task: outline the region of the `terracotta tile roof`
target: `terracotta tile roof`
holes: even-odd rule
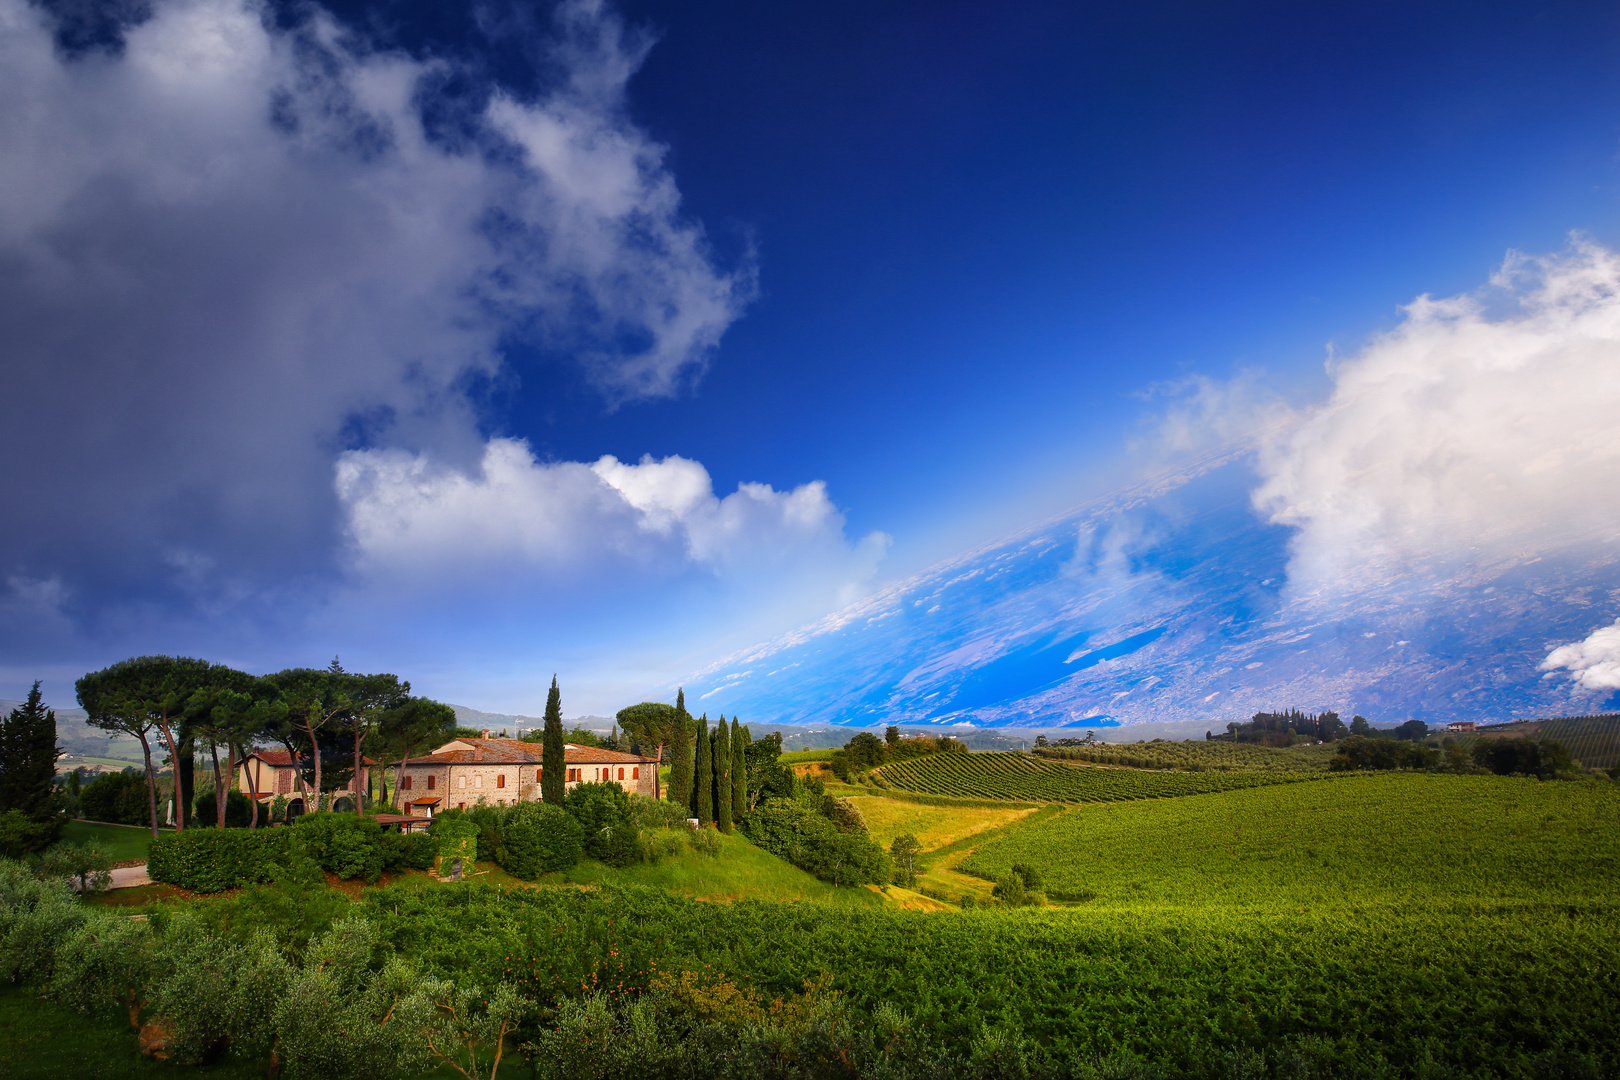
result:
[[[490,738],[461,738],[445,744],[428,756],[411,758],[406,764],[539,764],[542,759],[542,744],[514,739]],[[651,763],[655,759],[566,743],[565,762],[572,764],[636,764]]]
[[[261,758],[267,765],[278,767],[288,767],[295,764],[289,752],[283,749],[279,750],[257,749],[248,756]],[[323,763],[352,763],[352,755],[330,755],[323,756]],[[379,764],[368,757],[362,757],[362,763],[367,766],[374,766]]]

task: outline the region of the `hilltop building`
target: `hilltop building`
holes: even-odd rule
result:
[[[487,729],[481,738],[457,738],[437,748],[428,755],[406,760],[399,781],[399,794],[408,814],[425,818],[442,809],[465,809],[482,799],[494,805],[540,800],[541,744],[506,738],[490,738]],[[569,790],[582,783],[617,782],[631,793],[653,796],[657,759],[571,744],[565,745],[565,781]]]

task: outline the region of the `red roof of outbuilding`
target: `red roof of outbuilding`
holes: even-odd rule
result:
[[[259,758],[269,765],[276,767],[288,767],[302,763],[305,759],[295,762],[289,752],[285,749],[277,750],[256,749],[248,756]],[[352,755],[335,755],[329,754],[323,756],[323,763],[352,763]],[[368,757],[362,757],[362,764],[372,766],[379,764]]]

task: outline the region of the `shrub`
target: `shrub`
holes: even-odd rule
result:
[[[188,827],[214,827],[217,822],[217,809],[214,790],[207,790],[197,794],[194,801],[193,814],[187,823]],[[244,792],[232,790],[227,792],[226,807],[226,828],[246,828],[250,821],[250,799]]]
[[[80,814],[86,819],[111,823],[150,826],[148,791],[144,775],[140,770],[127,769],[117,773],[104,773],[82,788],[79,796]]]
[[[744,824],[744,834],[759,846],[817,876],[838,885],[888,883],[893,875],[888,858],[880,847],[863,834],[842,832],[831,820],[800,802],[775,799],[758,806]]]
[[[1012,872],[1018,874],[1027,889],[1033,891],[1041,891],[1044,887],[1044,880],[1042,874],[1032,865],[1025,863],[1016,863],[1011,866]]]
[[[293,829],[305,853],[325,870],[346,881],[363,875],[368,883],[375,883],[380,877],[385,864],[382,826],[373,818],[322,811],[304,815]]]
[[[500,841],[500,832],[506,811],[504,807],[499,807],[480,801],[467,811],[454,813],[465,813],[466,818],[478,827],[478,837],[476,859],[483,861],[492,861],[497,859],[497,851]]]
[[[447,872],[451,861],[460,857],[466,864],[476,860],[478,849],[479,828],[477,824],[461,813],[448,812],[434,817],[428,833],[436,842],[436,853],[441,859],[441,871]]]
[[[93,844],[60,843],[48,850],[41,858],[39,872],[42,877],[66,877],[80,894],[102,891],[109,887],[112,861],[107,853]]]
[[[0,814],[0,855],[7,858],[18,859],[46,848],[60,835],[62,825],[61,821],[35,822],[20,810],[8,810]]]
[[[147,872],[154,880],[199,893],[210,893],[271,880],[279,863],[286,861],[292,852],[294,830],[285,828],[270,830],[226,830],[188,829],[181,832],[160,834],[149,846]]]
[[[496,862],[508,872],[525,880],[533,880],[543,873],[567,869],[577,864],[581,856],[583,831],[578,821],[561,807],[537,802],[525,802],[512,807],[505,816],[496,855]]]
[[[384,868],[388,870],[403,868],[427,870],[432,868],[438,849],[438,841],[433,835],[420,832],[405,834],[387,831],[383,836]]]
[[[566,794],[564,809],[582,826],[584,853],[607,862],[605,853],[613,842],[613,835],[627,824],[629,813],[629,796],[618,783],[610,782],[580,784]]]

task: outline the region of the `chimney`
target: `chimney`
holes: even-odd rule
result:
[[[488,740],[491,736],[491,729],[486,729],[481,730],[481,738]]]
[[[474,748],[474,761],[482,761],[484,756],[483,748]]]

